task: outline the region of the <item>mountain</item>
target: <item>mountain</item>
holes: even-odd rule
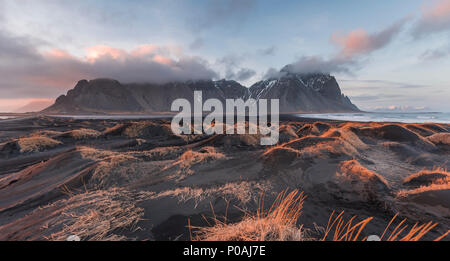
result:
[[[133,113],[160,112],[169,112],[171,104],[175,99],[184,98],[193,102],[193,92],[200,89],[203,94],[203,100],[214,98],[221,100],[241,98],[245,100],[252,98],[256,100],[261,99],[280,99],[280,111],[285,113],[306,112],[350,112],[359,110],[347,97],[343,95],[335,78],[327,74],[302,74],[290,73],[287,66],[280,71],[280,76],[272,78],[256,83],[249,88],[243,86],[235,81],[223,80],[215,81],[209,80],[177,82],[162,84],[123,84],[115,80],[108,79],[84,80],[79,81],[76,86],[65,95],[58,97],[53,105],[42,112],[51,113],[120,113],[124,112]]]
[[[15,110],[14,109],[14,113],[20,113],[37,112],[42,110],[48,107],[54,103],[54,101],[49,99],[35,99],[37,100],[32,101],[21,107]]]
[[[249,89],[234,81],[221,80],[217,81],[208,80],[196,81],[179,82],[163,84],[122,84],[116,80],[106,79],[97,79],[92,81],[83,80],[79,81],[74,89],[68,91],[67,95],[62,95],[56,99],[55,103],[43,111],[49,113],[106,113],[129,112],[133,113],[144,112],[169,112],[172,103],[175,99],[184,98],[192,102],[194,91],[198,90],[202,91],[203,99],[215,98],[224,102],[227,99],[235,99],[240,98],[247,99],[249,95]]]
[[[267,99],[276,98],[280,99],[280,112],[311,112],[315,113],[326,112],[343,112],[360,111],[350,100],[347,96],[343,95],[335,78],[328,74],[315,73],[313,74],[291,73],[288,66],[287,66],[280,71],[279,76],[262,81],[256,83],[250,87],[251,98],[258,99]]]

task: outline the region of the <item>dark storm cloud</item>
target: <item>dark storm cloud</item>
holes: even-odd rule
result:
[[[36,50],[33,46],[37,45],[38,41],[25,37],[16,37],[9,35],[4,31],[0,29],[0,52],[1,54],[0,61],[7,61],[18,60],[19,62],[22,60],[27,60],[32,59],[30,60],[38,59],[40,55],[38,54]]]

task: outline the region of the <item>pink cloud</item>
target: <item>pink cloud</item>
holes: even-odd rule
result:
[[[334,33],[331,37],[331,41],[341,47],[340,55],[344,57],[353,57],[353,56],[368,52],[372,49],[372,42],[369,35],[364,29],[359,29],[344,35],[338,33]]]
[[[172,64],[176,64],[175,63],[172,59],[165,57],[161,55],[155,55],[152,60],[155,62],[169,66],[174,65]]]
[[[127,52],[123,50],[104,45],[96,45],[98,46],[93,46],[86,49],[87,51],[86,59],[90,62],[94,62],[98,59],[104,57],[109,57],[114,59],[115,60],[119,60],[124,58],[127,56]]]
[[[189,80],[204,80],[217,78],[218,74],[213,70],[207,61],[199,57],[185,55],[179,47],[170,45],[142,45],[130,50],[123,49],[105,45],[97,45],[86,48],[85,55],[77,56],[61,49],[52,49],[45,51],[40,51],[32,40],[19,38],[7,32],[0,31],[0,63],[9,65],[0,69],[0,97],[4,99],[10,98],[12,99],[24,97],[56,97],[73,87],[76,82],[82,79],[108,78],[115,79],[123,83],[155,83],[160,84],[170,82],[183,82]],[[17,101],[2,101],[0,109],[6,110],[18,104]]]
[[[43,55],[49,58],[62,59],[72,58],[72,56],[67,52],[63,50],[59,49],[53,49],[51,50],[46,52],[45,51]]]
[[[130,52],[131,55],[141,57],[145,56],[152,55],[157,52],[161,48],[157,45],[149,44],[147,45],[143,45],[139,46]]]
[[[339,54],[338,56],[342,58],[356,58],[361,55],[365,55],[369,54],[374,51],[381,49],[388,45],[401,31],[403,29],[404,25],[410,18],[408,17],[395,23],[381,31],[375,33],[369,34],[366,30],[362,29],[358,29],[346,34],[339,33],[335,33],[331,35],[331,42],[339,46],[340,48]]]
[[[440,19],[449,19],[450,17],[450,0],[439,0],[434,6],[428,7],[422,7],[422,14],[424,18],[437,20]]]
[[[434,1],[432,5],[427,5],[422,7],[421,16],[419,20],[416,24],[413,30],[413,35],[417,38],[422,37],[428,34],[444,31],[450,30],[450,0],[441,0],[437,1]]]

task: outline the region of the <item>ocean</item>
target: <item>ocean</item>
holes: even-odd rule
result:
[[[314,114],[296,114],[296,116],[302,117],[313,118],[326,119],[347,121],[370,122],[389,122],[412,123],[450,123],[450,113],[438,112],[430,112],[408,113],[375,112],[369,112],[365,113],[336,113]]]
[[[308,118],[312,118],[336,120],[348,121],[369,122],[390,122],[413,123],[450,123],[450,113],[438,112],[403,113],[395,113],[373,112],[374,113],[366,112],[362,113],[336,113],[314,114],[295,114],[295,116]],[[151,119],[166,118],[172,115],[155,115],[149,114],[147,115],[54,115],[53,117],[71,118],[81,120],[102,120],[121,119],[125,120],[130,119],[130,120]],[[0,120],[15,118],[10,116],[0,116]]]

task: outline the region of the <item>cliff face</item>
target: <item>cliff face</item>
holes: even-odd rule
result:
[[[105,79],[97,79],[89,81],[83,80],[78,82],[74,89],[68,91],[67,95],[62,95],[56,99],[55,104],[44,110],[44,112],[51,113],[103,113],[126,112],[166,112],[170,111],[171,104],[175,99],[184,98],[192,102],[194,91],[198,90],[202,91],[203,99],[215,98],[220,100],[240,98],[247,99],[249,95],[249,89],[234,81],[228,81],[224,80],[216,81],[191,81],[180,83],[154,84],[122,84],[115,80]]]
[[[112,113],[125,112],[134,113],[169,112],[172,103],[175,99],[184,98],[192,102],[194,91],[199,89],[203,94],[203,99],[215,98],[220,100],[241,98],[245,100],[252,98],[256,100],[261,99],[280,99],[280,112],[285,113],[310,112],[344,112],[359,111],[357,107],[351,103],[348,97],[343,95],[336,80],[333,76],[325,74],[296,74],[288,73],[283,71],[283,76],[261,81],[248,88],[234,81],[221,80],[217,81],[208,80],[200,81],[192,81],[162,84],[122,84],[115,80],[105,79],[98,79],[89,81],[83,80],[79,81],[76,86],[65,95],[60,96],[53,105],[43,111],[47,113]]]
[[[351,102],[349,98],[342,94],[339,86],[336,80],[333,76],[325,74],[299,74],[285,73],[283,76],[262,81],[259,82],[250,87],[251,98],[258,99],[267,99],[276,98],[280,99],[280,112],[311,112],[315,113],[326,112],[346,112],[359,111],[359,109]]]

